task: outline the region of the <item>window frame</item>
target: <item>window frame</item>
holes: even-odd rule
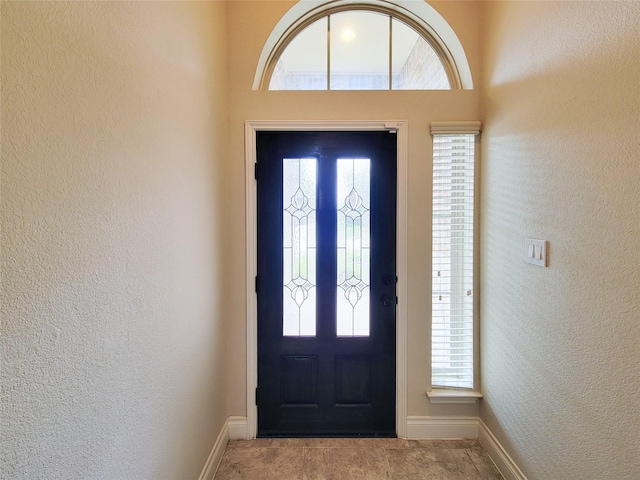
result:
[[[430,382],[431,388],[427,393],[432,403],[474,403],[482,396],[479,392],[479,369],[478,304],[478,260],[477,255],[478,239],[479,157],[479,137],[481,129],[481,122],[432,122],[430,126],[430,132],[434,140],[434,148],[437,135],[473,135],[474,150],[473,154],[474,170],[472,183],[474,192],[471,198],[473,202],[472,218],[473,224],[471,241],[473,258],[471,264],[471,276],[473,284],[471,312],[469,323],[472,330],[472,349],[471,384],[463,387],[450,384],[442,384],[433,380],[433,352],[430,356],[431,362],[431,378]],[[433,334],[432,332],[430,344],[433,350]],[[435,285],[431,285],[432,297],[435,290]],[[433,310],[431,323],[433,328]],[[432,209],[432,223],[433,221],[433,207]],[[431,254],[433,263],[433,250]]]
[[[289,24],[278,37],[269,38],[260,58],[254,81],[253,89],[269,91],[269,85],[276,66],[280,57],[289,44],[308,26],[320,19],[336,13],[361,10],[388,15],[393,19],[397,19],[415,30],[434,50],[441,62],[449,81],[451,90],[464,89],[472,89],[473,85],[469,67],[464,50],[457,37],[450,27],[435,11],[430,13],[429,18],[435,22],[435,27],[428,23],[407,7],[402,7],[402,1],[393,4],[385,0],[370,0],[366,2],[351,3],[347,0],[337,0],[330,6],[323,6],[310,10]],[[293,14],[293,8],[281,21],[289,20],[289,13]],[[420,9],[433,9],[425,4]],[[272,37],[277,33],[278,28],[272,32]],[[270,43],[273,47],[269,50]]]
[[[274,58],[274,63],[267,89],[271,91],[348,91],[359,90],[374,91],[439,90],[444,91],[452,89],[451,70],[446,68],[446,62],[434,46],[434,42],[423,32],[391,13],[361,8],[328,13],[297,31],[283,47],[278,57]],[[369,73],[348,73],[335,68],[343,55],[349,56],[350,49],[338,38],[339,25],[345,22],[343,14],[356,15],[350,18],[357,24],[362,20],[366,26],[375,28],[377,38],[381,39],[385,46],[369,47],[368,53],[377,56],[379,64]],[[296,69],[294,63],[294,72],[290,72],[285,66],[283,58],[295,44],[299,47],[296,42],[313,27],[315,36],[311,56],[324,55],[324,62],[319,62],[318,67],[324,63],[324,70],[305,73]],[[407,56],[406,62],[400,70],[394,63],[395,54],[399,52],[398,46],[402,46],[401,37],[409,30],[415,37],[416,41],[403,56]],[[308,76],[308,86],[290,86],[285,79],[292,73],[297,79],[296,83]],[[360,56],[346,63],[357,68]],[[415,71],[411,64],[422,66],[422,71]],[[359,14],[368,15],[368,20],[358,17]],[[320,61],[322,57],[318,56],[315,61]],[[384,58],[383,64],[379,63]]]

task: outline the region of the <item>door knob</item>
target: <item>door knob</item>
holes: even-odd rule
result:
[[[394,303],[392,299],[388,296],[387,295],[383,295],[381,298],[382,303],[384,307],[391,307]]]

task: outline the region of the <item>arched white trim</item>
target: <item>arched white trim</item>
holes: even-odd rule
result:
[[[428,33],[435,44],[434,48],[441,54],[451,77],[452,89],[473,89],[473,82],[469,65],[464,49],[457,36],[445,19],[432,7],[424,1],[406,0],[366,0],[361,1],[347,0],[299,0],[278,22],[265,43],[258,62],[253,84],[253,90],[266,89],[277,58],[289,41],[292,33],[316,20],[328,12],[343,9],[363,9],[368,8],[382,10],[409,20]]]

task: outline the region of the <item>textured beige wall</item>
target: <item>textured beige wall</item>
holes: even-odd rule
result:
[[[225,230],[226,92],[226,4],[220,3],[71,2],[2,2],[2,420],[0,477],[9,479],[182,479],[197,478],[228,414],[225,384],[223,276],[228,268],[222,235]]]
[[[231,162],[229,211],[238,221],[228,233],[236,240],[236,247],[231,253],[237,266],[245,266],[244,211],[244,121],[249,120],[383,120],[396,119],[409,121],[408,250],[409,265],[408,282],[408,415],[478,415],[476,406],[431,406],[424,394],[428,387],[430,366],[429,350],[430,306],[429,295],[430,247],[431,171],[431,140],[428,128],[430,121],[457,120],[477,120],[479,116],[479,95],[477,91],[367,92],[268,92],[251,90],[258,60],[263,46],[274,26],[295,2],[265,1],[243,1],[229,3],[229,88],[230,116],[229,133]],[[476,78],[479,74],[480,23],[481,5],[475,2],[434,2],[434,6],[453,27],[468,55],[472,73]],[[229,339],[236,353],[231,366],[233,378],[244,379],[246,370],[245,293],[245,270],[239,267],[230,277],[233,320],[236,328]],[[232,414],[244,415],[246,411],[245,383],[237,382],[230,391]]]
[[[484,32],[483,92],[484,112],[482,191],[482,375],[485,397],[480,415],[530,479],[639,479],[640,473],[640,168],[638,122],[640,118],[640,2],[498,2],[487,5]],[[550,265],[546,270],[523,262],[524,237],[544,238],[550,241]]]

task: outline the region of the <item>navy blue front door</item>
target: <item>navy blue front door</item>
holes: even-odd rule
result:
[[[256,283],[258,299],[258,436],[395,436],[396,193],[396,134],[385,131],[346,132],[283,132],[257,131],[258,275]]]

